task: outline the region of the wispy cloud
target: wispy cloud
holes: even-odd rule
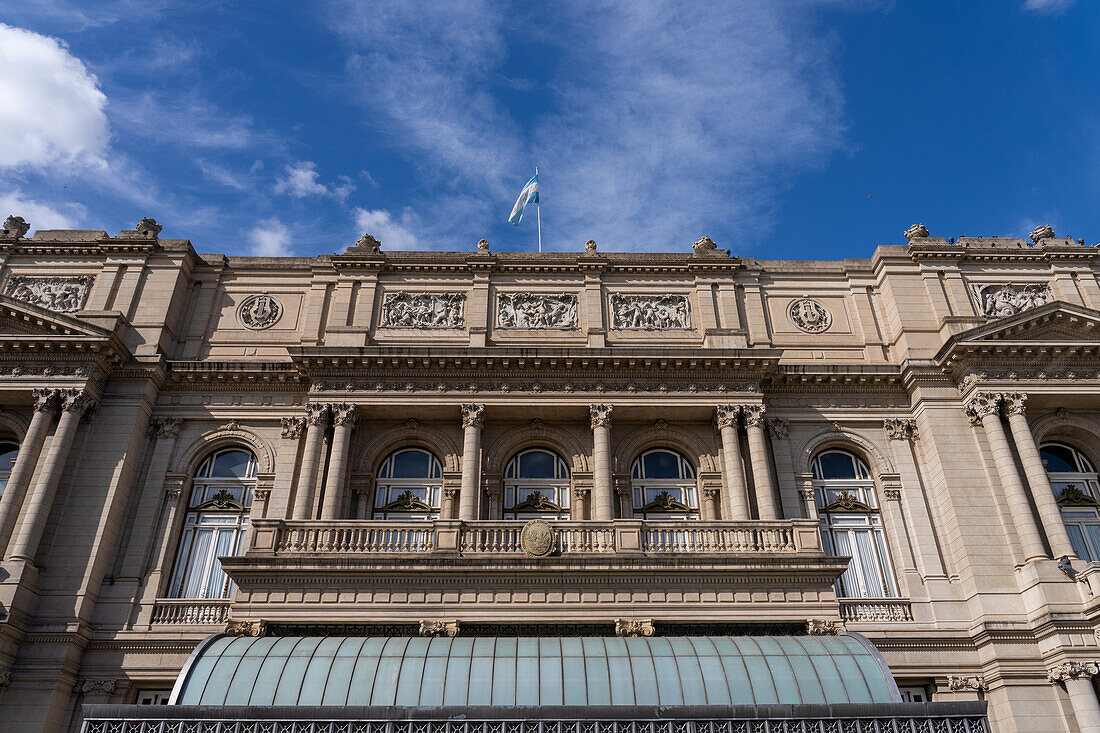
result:
[[[385,249],[394,250],[412,250],[421,248],[420,242],[413,231],[419,227],[419,223],[410,212],[405,211],[396,220],[387,210],[368,210],[358,207],[354,212],[357,231],[369,233],[381,242]]]
[[[31,226],[32,230],[78,228],[88,215],[83,205],[69,203],[60,205],[47,203],[35,200],[27,196],[19,188],[0,193],[0,220],[11,214],[23,216]]]
[[[1055,14],[1063,12],[1075,4],[1075,0],[1026,0],[1023,6],[1023,9],[1041,14]]]
[[[316,169],[316,163],[309,161],[302,161],[284,167],[283,175],[276,180],[274,191],[278,194],[288,194],[298,198],[305,198],[311,196],[330,196],[343,202],[356,188],[347,177],[341,177],[339,184],[323,184],[319,182],[319,174]]]
[[[292,236],[289,228],[276,218],[261,220],[248,234],[248,239],[251,245],[251,254],[264,257],[285,256],[292,254]]]

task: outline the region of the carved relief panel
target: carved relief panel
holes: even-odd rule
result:
[[[497,297],[496,325],[501,329],[578,329],[578,298],[576,294],[568,293],[557,294],[500,293]]]
[[[87,300],[95,276],[89,275],[66,277],[37,277],[13,275],[7,279],[4,291],[4,295],[44,309],[63,313],[74,312],[82,309]]]
[[[980,314],[989,317],[1003,317],[1012,315],[1053,302],[1054,298],[1048,284],[1002,284],[970,285],[976,300]]]
[[[413,328],[417,329],[436,328],[463,328],[465,324],[465,313],[466,293],[419,293],[395,292],[386,294],[383,299],[381,325],[385,328]]]
[[[687,296],[679,295],[637,295],[611,294],[610,301],[611,328],[617,330],[688,330],[692,329],[689,302]]]

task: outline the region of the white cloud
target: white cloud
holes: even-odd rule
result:
[[[283,143],[276,135],[257,129],[251,117],[227,113],[209,102],[200,91],[196,89],[166,92],[147,90],[137,94],[119,93],[112,98],[111,117],[116,124],[130,134],[165,144],[212,150],[246,150],[263,146],[278,148]]]
[[[77,228],[87,215],[83,206],[76,204],[50,205],[27,197],[22,191],[17,189],[4,193],[0,193],[0,221],[11,215],[22,216],[28,223],[33,231],[44,229],[68,229]]]
[[[554,15],[536,27],[519,18],[506,22],[498,7],[478,0],[452,0],[427,8],[395,1],[371,4],[369,11],[348,3],[340,4],[340,29],[350,50],[349,67],[373,122],[407,150],[433,188],[433,218],[420,235],[448,246],[466,242],[477,229],[504,218],[536,162],[540,165],[544,240],[549,248],[579,249],[590,236],[611,250],[684,249],[703,232],[744,251],[735,234],[768,230],[778,193],[797,172],[821,165],[843,142],[843,100],[833,59],[837,39],[815,27],[818,7],[833,0],[784,4],[760,0],[730,3],[641,0],[594,4],[573,0],[558,5]],[[550,77],[530,100],[539,110],[515,117],[497,94],[502,80],[516,76],[508,51],[533,41],[552,62],[541,71]]]
[[[0,23],[0,99],[5,100],[0,109],[0,167],[39,167],[75,163],[102,165],[110,137],[108,122],[105,112],[108,98],[100,91],[98,80],[79,59],[70,54],[66,45],[59,40]]]
[[[273,257],[291,255],[291,233],[287,226],[274,217],[260,221],[250,232],[248,238],[252,246],[251,254],[255,256]]]
[[[397,220],[386,210],[382,209],[374,210],[368,210],[357,207],[354,211],[357,231],[371,234],[382,243],[383,249],[388,250],[412,250],[421,248],[418,239],[411,229],[416,227],[416,220],[410,212],[403,212]]]
[[[318,181],[319,175],[316,169],[316,163],[309,161],[305,161],[284,167],[284,175],[276,181],[274,191],[278,194],[287,194],[300,198],[311,196],[330,196],[343,202],[355,188],[350,179],[345,176],[340,177],[340,185],[332,184],[326,186]]]
[[[1042,14],[1054,14],[1062,12],[1071,7],[1075,2],[1075,0],[1026,0],[1023,6],[1025,10],[1031,11]]]

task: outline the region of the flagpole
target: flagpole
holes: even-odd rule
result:
[[[538,251],[542,253],[541,234],[541,211],[540,207],[541,195],[541,181],[540,184],[540,192],[539,201],[536,202],[536,206],[538,227]],[[538,176],[538,169],[536,165],[536,179]]]

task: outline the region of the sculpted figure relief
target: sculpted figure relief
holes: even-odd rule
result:
[[[555,295],[546,295],[526,293],[499,293],[497,300],[497,325],[501,328],[530,329],[576,329],[578,324],[577,316],[578,300],[577,295],[566,293]]]
[[[818,301],[811,299],[801,299],[792,302],[789,308],[789,316],[793,324],[801,330],[811,333],[821,333],[830,327],[832,318],[827,308]]]
[[[274,297],[266,293],[251,296],[243,301],[238,310],[238,319],[243,326],[251,330],[263,330],[271,327],[280,319],[283,311],[281,303]]]
[[[1010,316],[1052,302],[1054,298],[1049,286],[1045,284],[1017,285],[1005,284],[997,285],[972,286],[983,315],[990,317],[1001,317]]]
[[[685,330],[691,328],[689,303],[686,296],[676,295],[653,296],[613,294],[611,300],[612,329],[627,330]]]
[[[464,328],[464,310],[466,295],[462,293],[444,293],[440,294],[396,292],[386,294],[383,303],[382,326],[389,328]]]
[[[80,310],[86,301],[95,277],[90,274],[73,277],[36,277],[13,275],[8,278],[3,295],[55,312],[72,312]]]

